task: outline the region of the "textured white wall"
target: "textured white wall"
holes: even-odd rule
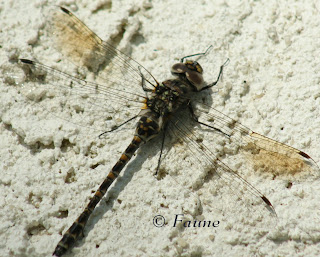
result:
[[[320,90],[320,4],[316,1],[229,1],[141,1],[98,1],[94,3],[83,1],[58,2],[73,12],[103,39],[118,35],[121,40],[118,47],[125,51],[151,71],[160,81],[170,77],[170,66],[183,56],[203,51],[210,45],[214,47],[206,58],[200,59],[205,72],[205,80],[209,82],[215,79],[220,65],[229,57],[231,61],[225,70],[223,80],[212,91],[212,106],[244,124],[257,132],[307,152],[316,162],[320,160],[319,144],[320,140],[319,102]],[[90,197],[131,139],[130,130],[124,130],[102,140],[86,130],[53,118],[48,121],[41,121],[47,114],[35,109],[19,92],[19,87],[14,85],[17,58],[36,59],[46,64],[66,70],[70,68],[65,59],[58,63],[60,56],[50,45],[50,39],[42,30],[45,20],[41,15],[42,9],[58,3],[54,1],[0,1],[0,69],[3,80],[0,84],[0,145],[0,256],[50,256],[61,237],[60,233],[68,228],[80,213]],[[290,190],[286,187],[288,181],[252,173],[241,175],[272,201],[279,217],[278,226],[262,230],[250,228],[245,224],[250,217],[250,210],[238,218],[232,213],[226,213],[229,229],[179,229],[171,227],[175,214],[181,213],[198,215],[199,211],[195,205],[197,192],[190,194],[190,189],[183,185],[193,178],[189,175],[167,176],[162,180],[157,180],[153,175],[157,164],[156,147],[150,144],[137,153],[142,156],[133,159],[107,196],[112,202],[105,205],[105,199],[97,209],[85,230],[86,236],[68,256],[306,256],[318,256],[320,236],[320,187],[318,182],[294,182]],[[210,205],[210,190],[199,192],[204,211],[202,218],[215,221],[215,213],[206,207]],[[152,223],[153,216],[160,214],[167,218],[169,225],[163,228],[155,228]],[[168,170],[173,169],[182,175],[185,164],[181,161],[172,162]],[[59,211],[69,209],[68,217],[57,218]],[[61,149],[62,138],[70,141],[70,146]],[[71,183],[63,183],[67,174],[73,174]],[[221,195],[221,202],[227,201],[230,195]],[[102,164],[93,170],[90,166],[100,162]],[[121,39],[122,28],[125,23],[126,32]],[[166,162],[170,164],[170,155]]]

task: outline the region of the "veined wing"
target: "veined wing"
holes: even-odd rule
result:
[[[150,87],[152,89],[157,83],[153,76],[140,64],[108,43],[100,38],[73,14],[62,6],[58,8],[50,8],[46,16],[47,20],[46,30],[52,35],[54,47],[64,55],[70,58],[76,66],[86,67],[91,71],[110,84],[114,83],[121,87],[133,88],[137,85],[141,85],[141,74],[146,81],[146,87]],[[110,73],[113,76],[110,78]]]
[[[236,156],[229,152],[229,156],[232,156],[233,163],[244,161],[250,163],[251,169],[255,171],[259,171],[268,172],[274,176],[278,176],[293,180],[293,181],[314,179],[319,177],[320,173],[319,167],[309,155],[299,150],[259,134],[251,130],[215,109],[203,104],[197,104],[194,110],[199,122],[203,123],[202,128],[217,132],[215,134],[225,137],[227,139],[225,143],[230,145],[236,152]]]
[[[188,174],[188,165],[185,164],[181,176],[188,179],[179,179],[179,183],[205,194],[210,193],[204,197],[206,208],[212,208],[216,211],[222,210],[222,217],[226,215],[233,220],[239,213],[239,219],[246,216],[246,221],[254,226],[273,227],[277,220],[275,210],[267,197],[242,177],[244,175],[251,175],[257,171],[268,172],[274,176],[278,176],[295,181],[313,179],[318,178],[320,173],[317,165],[309,155],[299,150],[263,136],[254,132],[227,116],[205,104],[197,103],[193,108],[197,121],[192,118],[190,113],[185,108],[174,115],[168,126],[169,131],[183,143],[180,153],[169,156],[177,156],[185,162],[190,162],[193,167],[192,172]],[[178,146],[172,148],[171,152],[178,151]]]
[[[22,85],[21,91],[27,98],[51,114],[76,125],[82,127],[87,127],[101,133],[137,115],[145,98],[144,96],[126,89],[122,90],[107,85],[94,83],[75,77],[63,72],[37,62],[25,59],[21,59],[26,76],[26,80]],[[118,115],[125,112],[125,115]]]
[[[52,36],[55,47],[65,56],[70,58],[77,67],[86,67],[97,76],[93,82],[87,81],[34,61],[22,59],[27,76],[27,83],[24,83],[22,92],[31,100],[36,100],[38,104],[52,114],[77,125],[90,127],[100,133],[104,132],[112,127],[120,124],[138,114],[146,94],[142,87],[154,88],[151,82],[156,83],[151,74],[138,63],[106,42],[102,40],[75,16],[64,7],[49,9],[46,15],[46,30]],[[118,113],[125,112],[124,116]],[[110,128],[106,123],[111,123]],[[62,109],[67,112],[62,113]]]
[[[199,194],[206,194],[202,199],[205,203],[205,207],[210,209],[206,211],[212,212],[215,218],[226,221],[229,225],[234,223],[237,218],[239,222],[250,224],[255,227],[260,227],[269,229],[276,225],[277,217],[276,213],[269,199],[227,165],[224,162],[217,151],[218,147],[213,151],[211,145],[206,144],[196,128],[199,124],[192,119],[188,111],[183,110],[176,113],[168,125],[168,129],[172,135],[182,141],[182,152],[185,156],[181,157],[185,162],[189,161],[193,167],[189,176],[188,169],[188,164],[184,165],[181,177],[186,177],[185,183],[179,179],[179,182],[195,191],[202,192]],[[175,151],[178,146],[171,149]],[[246,216],[246,220],[241,219]],[[224,216],[227,216],[226,220]]]

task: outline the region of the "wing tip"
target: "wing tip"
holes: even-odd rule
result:
[[[311,157],[307,154],[304,152],[300,151],[299,154],[307,159],[311,159]]]
[[[264,196],[261,197],[264,202],[269,206],[272,206],[271,202],[268,200],[269,199]]]
[[[299,152],[298,154],[305,158],[306,160],[307,158],[307,162],[308,162],[312,165],[319,171],[320,171],[320,169],[318,165],[315,161],[316,160],[311,159],[313,158],[311,157],[307,154],[305,152],[299,151]]]
[[[67,9],[61,6],[59,6],[62,11],[67,14],[68,14],[72,13]]]
[[[275,210],[273,206],[269,200],[268,198],[263,195],[262,197],[261,195],[261,198],[265,203],[267,206],[266,206],[268,210],[272,213],[273,216],[277,217],[276,211]]]
[[[33,61],[28,59],[22,59],[24,58],[20,59],[21,62],[27,64],[32,64],[33,66],[34,62]]]

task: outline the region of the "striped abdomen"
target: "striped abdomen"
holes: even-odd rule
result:
[[[53,255],[59,257],[66,253],[70,249],[83,233],[83,230],[89,218],[97,204],[98,204],[107,191],[110,186],[117,177],[126,164],[128,163],[132,156],[142,143],[146,142],[159,133],[160,127],[156,119],[151,118],[152,115],[149,111],[148,115],[141,117],[138,123],[136,130],[135,136],[130,144],[121,156],[117,163],[116,163],[90,201],[82,213],[72,225],[65,233],[54,251]]]

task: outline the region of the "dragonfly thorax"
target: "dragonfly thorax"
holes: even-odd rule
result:
[[[163,82],[156,87],[152,96],[147,101],[147,107],[151,110],[156,113],[160,116],[166,116],[171,113],[176,111],[181,105],[185,101],[182,99],[187,99],[186,95],[193,91],[190,86],[185,84],[179,79],[170,79]]]
[[[147,100],[147,108],[158,114],[160,116],[166,116],[171,113],[176,111],[180,107],[182,103],[189,99],[189,94],[193,92],[197,92],[201,91],[204,85],[203,75],[202,77],[203,70],[199,63],[195,61],[190,61],[188,60],[183,63],[177,63],[173,65],[171,69],[171,73],[177,77],[176,79],[171,79],[164,81],[156,86],[152,96]]]

